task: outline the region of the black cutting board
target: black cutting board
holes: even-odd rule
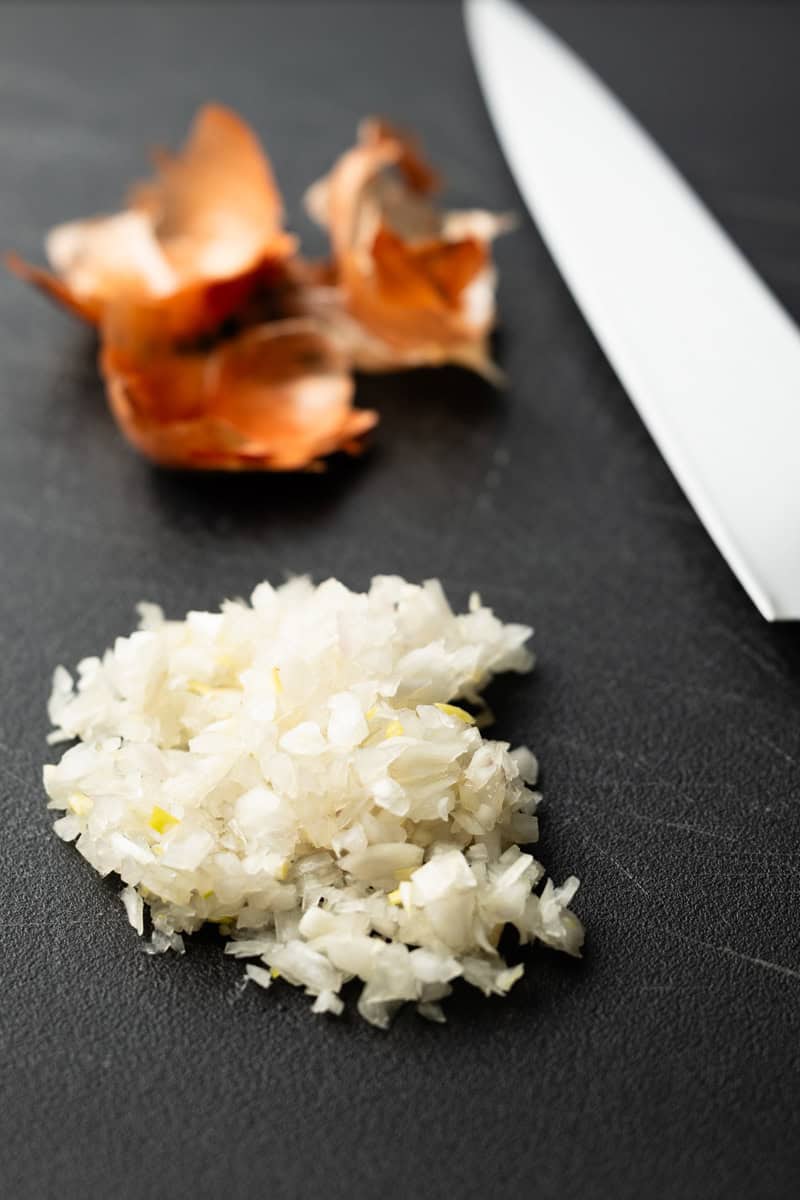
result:
[[[503,326],[497,349],[511,385],[502,396],[455,369],[362,380],[358,399],[382,412],[372,452],[316,478],[201,478],[155,471],[126,447],[105,411],[90,335],[8,277],[0,285],[2,552],[2,1037],[4,1194],[10,1197],[429,1196],[787,1197],[800,1191],[799,1042],[800,630],[763,623],[698,523],[592,339],[529,221],[497,247]],[[589,930],[582,963],[536,949],[524,980],[503,1003],[458,991],[443,1029],[404,1013],[386,1035],[350,1016],[339,1022],[311,1017],[308,999],[288,988],[236,990],[241,972],[210,935],[190,942],[185,958],[144,956],[115,892],[51,834],[41,788],[49,675],[132,628],[134,603],[148,597],[179,616],[292,570],[364,586],[373,572],[439,577],[459,605],[477,587],[503,617],[535,624],[538,673],[494,685],[498,736],[532,744],[543,762],[542,858],[558,880],[574,869],[583,881],[576,905]],[[449,182],[452,203],[522,209],[483,108],[453,4],[207,5],[0,7],[0,227],[3,243],[35,257],[43,230],[57,221],[113,207],[153,141],[177,143],[198,103],[213,97],[238,107],[267,139],[295,226],[313,249],[322,246],[299,211],[300,192],[351,139],[358,117],[376,109],[418,128]],[[603,74],[659,138],[795,315],[800,318],[800,158],[797,151],[799,10],[791,5],[557,5],[541,10]]]

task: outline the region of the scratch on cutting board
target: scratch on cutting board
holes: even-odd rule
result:
[[[760,654],[746,643],[743,638],[738,636],[723,626],[715,625],[712,630],[721,635],[728,641],[733,643],[739,652],[767,673],[785,685],[787,681],[785,675],[772,661]]]
[[[754,738],[759,741],[792,766],[796,767],[800,764],[790,755],[766,737],[758,733],[752,727],[748,730]]]
[[[4,763],[0,769],[0,777],[4,777],[12,781],[27,791],[31,786],[32,781],[29,779],[26,780],[13,769]]]
[[[691,805],[696,803],[693,797],[659,773],[653,765],[640,754],[632,755],[616,747],[613,754],[618,761],[630,763],[640,770],[648,773],[649,778],[646,782],[651,786],[664,787],[674,795],[679,797]]]
[[[579,835],[579,840],[585,842],[594,848],[602,857],[606,859],[642,893],[649,898],[650,894],[632,872],[604,847],[595,840],[582,832]]]
[[[666,931],[679,940],[695,947],[723,954],[749,964],[771,971],[789,978],[800,979],[800,970],[756,956],[749,955],[726,945],[720,945],[696,940],[677,933],[673,930]]]
[[[637,889],[645,895],[649,897],[649,893],[637,878],[623,864],[607,851],[604,851],[608,858],[617,869],[632,882]],[[598,847],[597,848],[602,850],[602,848]]]
[[[687,822],[673,821],[662,818],[652,817],[628,808],[626,815],[647,824],[657,825],[695,835],[732,843],[738,841],[738,837],[733,834],[727,834],[698,827]]]
[[[570,738],[556,737],[551,740],[558,746],[573,750],[585,756],[602,761],[614,761],[630,764],[639,771],[648,773],[649,778],[636,784],[637,788],[643,786],[667,789],[671,794],[679,797],[692,805],[696,803],[695,799],[657,771],[655,767],[640,755],[632,755],[619,748],[615,748],[611,751]]]
[[[716,687],[712,685],[702,685],[692,681],[692,696],[697,697],[707,697],[716,702],[747,703],[746,698],[740,694],[722,687]],[[652,690],[665,692],[669,695],[674,695],[684,687],[680,681],[674,681],[667,679],[651,680],[649,685]]]
[[[603,762],[622,761],[631,763],[639,769],[650,771],[653,783],[666,786],[671,786],[667,781],[656,774],[653,767],[643,759],[639,757],[634,757],[619,748],[609,750],[586,741],[570,737],[554,736],[551,741],[556,745],[576,752],[582,756]]]

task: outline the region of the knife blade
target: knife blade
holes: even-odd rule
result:
[[[761,613],[769,620],[800,619],[800,332],[758,275],[657,145],[605,85],[559,38],[513,0],[464,0],[467,36],[490,115],[519,189],[561,273],[617,375],[698,516]]]

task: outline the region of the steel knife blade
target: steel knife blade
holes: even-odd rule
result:
[[[479,79],[498,137],[519,189],[561,273],[615,371],[697,514],[762,614],[769,620],[800,619],[800,331],[736,246],[657,145],[592,70],[536,18],[512,0],[464,0],[466,28]]]

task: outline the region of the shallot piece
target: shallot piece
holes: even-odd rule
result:
[[[497,947],[504,929],[512,926],[522,944],[536,941],[577,956],[584,938],[581,923],[569,908],[579,881],[545,882],[543,866],[521,846],[538,840],[536,762],[530,750],[484,738],[464,701],[475,708],[493,675],[531,669],[527,626],[503,623],[473,594],[467,613],[454,614],[437,580],[417,587],[398,577],[376,577],[366,593],[353,592],[332,578],[316,587],[303,577],[276,588],[265,582],[245,601],[226,602],[219,613],[189,612],[183,620],[167,620],[155,604],[140,605],[141,627],[102,655],[79,662],[77,684],[62,666],[56,670],[48,714],[56,728],[49,741],[79,740],[43,772],[50,808],[63,812],[54,828],[104,876],[114,871],[126,885],[121,896],[129,921],[141,935],[149,907],[151,952],[183,949],[182,935],[214,921],[230,939],[226,952],[253,960],[246,977],[265,988],[279,977],[314,997],[314,1013],[341,1013],[340,989],[350,979],[363,981],[358,1010],[369,1022],[384,1028],[399,1005],[411,1000],[428,1020],[443,1020],[439,1004],[459,977],[487,994],[505,994],[522,974],[525,965],[508,966]]]

